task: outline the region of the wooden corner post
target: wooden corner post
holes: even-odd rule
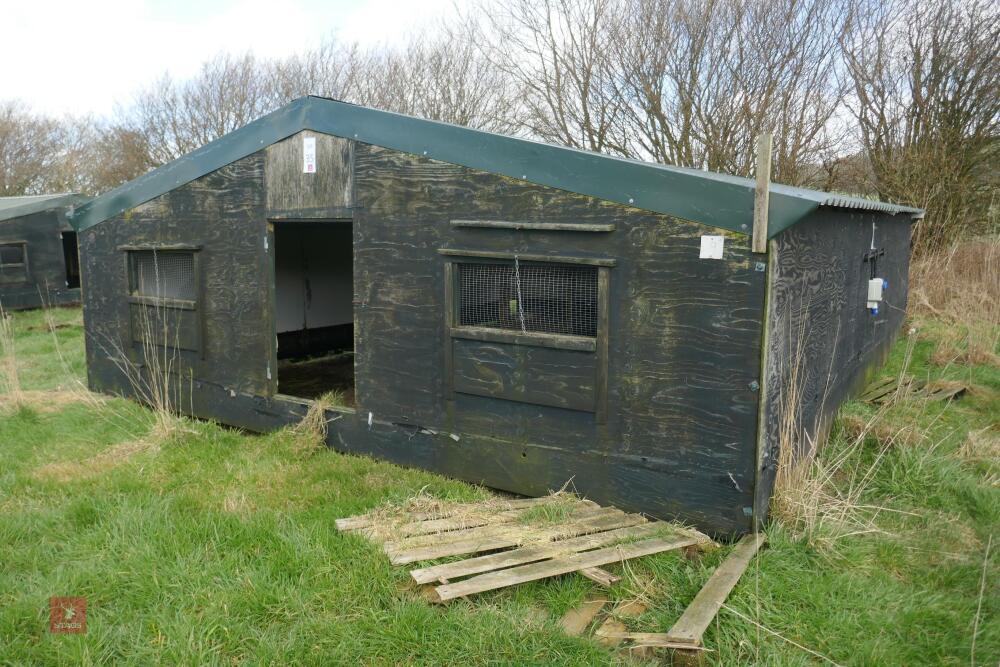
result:
[[[768,214],[772,143],[772,134],[764,133],[758,136],[757,146],[756,182],[752,236],[752,253],[766,253],[768,236]]]

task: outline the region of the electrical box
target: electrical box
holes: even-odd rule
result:
[[[873,316],[878,314],[879,305],[883,299],[883,292],[888,286],[888,282],[881,278],[873,278],[868,281],[867,307]]]

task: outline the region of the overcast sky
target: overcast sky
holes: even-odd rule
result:
[[[394,40],[407,33],[429,29],[435,20],[453,11],[454,0],[151,0],[0,0],[0,99],[19,98],[37,111],[56,115],[66,113],[111,113],[116,102],[127,104],[135,90],[150,83],[165,72],[180,78],[193,74],[201,62],[221,51],[241,53],[251,50],[262,56],[282,56],[313,46],[334,33],[342,40],[369,43]]]

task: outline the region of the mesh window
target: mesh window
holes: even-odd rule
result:
[[[132,294],[137,296],[194,301],[196,296],[193,253],[189,251],[142,250],[130,252],[131,273],[130,280],[130,289]]]
[[[550,264],[528,264],[512,262],[508,263],[458,263],[459,295],[459,325],[595,337],[597,329],[597,267]]]
[[[0,245],[0,266],[15,265],[19,266],[24,264],[24,247],[20,244],[10,244],[6,245]]]

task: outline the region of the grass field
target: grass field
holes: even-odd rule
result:
[[[308,437],[291,430],[254,436],[205,422],[181,420],[168,436],[159,436],[149,411],[119,398],[96,402],[77,388],[84,373],[81,317],[78,309],[13,315],[14,354],[5,358],[18,367],[18,387],[9,386],[0,411],[0,663],[5,664],[558,664],[575,665],[626,662],[591,640],[564,636],[554,621],[597,587],[575,574],[437,607],[424,602],[409,584],[405,569],[391,567],[375,545],[334,530],[333,519],[422,493],[453,499],[482,499],[487,491],[438,476],[310,447]],[[827,447],[796,489],[785,489],[779,519],[769,528],[770,543],[748,571],[705,638],[713,664],[996,665],[1000,659],[1000,373],[993,348],[972,356],[951,322],[924,317],[914,319],[915,332],[899,342],[884,372],[970,383],[970,392],[952,403],[905,397],[882,409],[856,402],[845,405]],[[642,597],[651,610],[627,624],[637,631],[666,631],[728,551],[725,546],[694,563],[670,553],[608,567],[626,578],[612,595],[619,599]],[[88,598],[87,634],[49,634],[48,600],[57,595]]]

